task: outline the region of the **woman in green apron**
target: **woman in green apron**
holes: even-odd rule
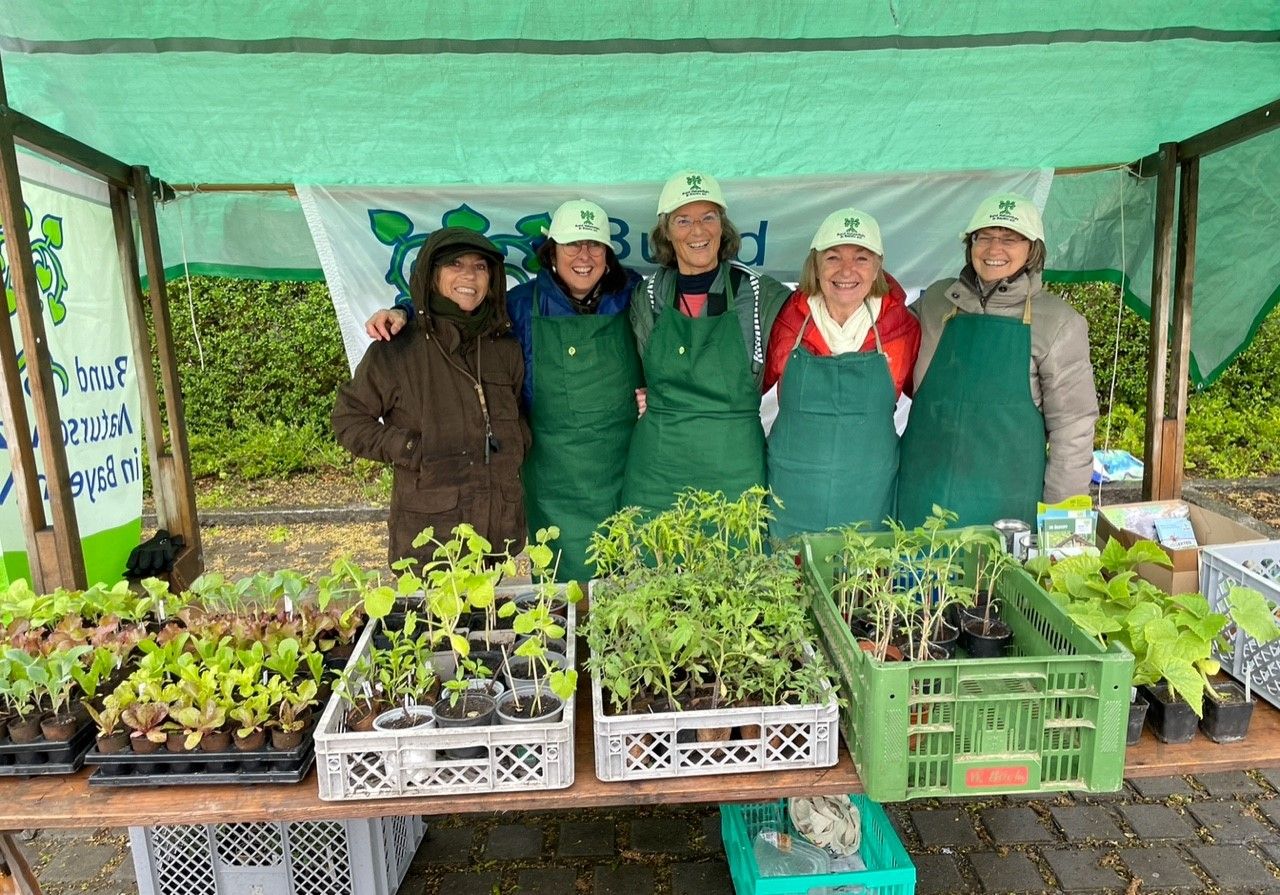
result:
[[[623,471],[637,415],[636,390],[641,386],[640,363],[626,312],[639,276],[620,264],[611,246],[609,217],[600,206],[584,199],[564,202],[553,215],[545,242],[536,250],[541,269],[535,279],[511,290],[506,301],[514,333],[522,348],[525,365],[523,399],[534,441],[523,468],[526,515],[530,534],[550,525],[560,528],[558,580],[584,580],[593,574],[584,561],[587,542],[598,524],[619,508]],[[406,320],[393,309],[376,313],[366,325],[370,336],[378,339],[381,330]]]
[[[1028,199],[1013,193],[988,198],[979,207],[963,234],[967,262],[958,279],[934,283],[915,307],[923,339],[914,372],[916,391],[901,449],[898,496],[898,517],[909,526],[924,520],[934,503],[959,513],[959,524],[988,524],[1000,518],[1017,518],[1034,524],[1037,501],[1056,502],[1087,491],[1091,473],[1094,429],[1098,411],[1085,319],[1057,296],[1043,289],[1041,274],[1045,260],[1044,231],[1038,208]]]
[[[658,201],[658,220],[649,238],[659,270],[638,287],[632,299],[631,318],[647,385],[628,456],[622,502],[655,512],[670,506],[676,494],[687,487],[723,492],[731,498],[766,480],[764,435],[759,416],[765,349],[772,324],[790,291],[772,278],[757,274],[735,261],[740,244],[739,234],[727,216],[724,196],[714,177],[686,170],[667,182]]]
[[[799,288],[781,310],[770,337],[764,383],[766,391],[778,382],[778,415],[768,438],[769,485],[778,502],[770,533],[777,539],[861,521],[877,529],[893,514],[897,480],[899,444],[893,417],[897,401],[910,377],[920,345],[919,324],[906,308],[903,288],[883,271],[883,245],[879,225],[870,214],[848,207],[829,215],[817,231],[802,269]]]

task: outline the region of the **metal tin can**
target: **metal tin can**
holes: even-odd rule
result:
[[[1017,533],[1014,538],[1014,543],[1012,553],[1015,559],[1020,563],[1024,563],[1029,559],[1038,555],[1038,539],[1036,534],[1028,529]]]

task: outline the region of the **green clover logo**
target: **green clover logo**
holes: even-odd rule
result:
[[[845,218],[844,222],[846,230],[853,231],[857,230],[860,226],[860,218],[852,217],[848,218]]]
[[[593,225],[595,216],[593,211],[583,209],[580,212],[581,218],[584,224]]]
[[[690,189],[697,189],[701,187],[702,177],[701,175],[690,175],[686,177],[687,185]]]
[[[999,211],[1007,213],[1012,212],[1016,205],[1015,200],[1001,200],[999,203]]]

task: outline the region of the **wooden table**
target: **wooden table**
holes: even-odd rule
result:
[[[862,790],[848,753],[842,748],[837,766],[823,769],[674,778],[605,784],[595,778],[590,705],[578,704],[574,785],[563,790],[333,802],[320,801],[314,772],[300,784],[241,786],[229,785],[138,788],[100,788],[87,785],[90,768],[69,776],[0,779],[0,829],[47,828],[85,828],[268,821],[307,821],[415,814],[429,815],[500,811],[522,811],[649,804],[771,800],[791,795],[843,794]],[[1143,777],[1190,774],[1280,766],[1280,711],[1258,702],[1247,741],[1217,746],[1200,737],[1183,746],[1164,745],[1146,731],[1141,742],[1126,752],[1126,777]],[[7,862],[16,879],[29,872],[10,836],[0,833],[0,858]],[[17,892],[38,893],[38,888],[18,888]]]

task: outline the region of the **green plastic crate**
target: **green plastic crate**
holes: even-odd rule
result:
[[[1014,630],[1013,656],[995,659],[956,659],[919,662],[880,662],[860,649],[832,598],[833,560],[842,548],[839,534],[806,535],[801,548],[821,643],[837,670],[846,707],[842,712],[842,730],[867,794],[876,801],[897,801],[920,797],[1076,790],[1099,792],[1118,790],[1122,782],[1133,657],[1117,645],[1106,649],[1078,628],[1022,568],[1009,569],[997,582],[1002,617]],[[973,581],[975,557],[966,557],[965,580]]]
[[[859,871],[812,875],[780,876],[761,876],[755,857],[753,845],[756,834],[765,827],[795,834],[786,809],[786,799],[766,803],[724,804],[720,806],[723,844],[737,895],[805,895],[814,889],[830,893],[841,887],[867,895],[914,895],[916,880],[916,870],[882,807],[863,795],[855,794],[849,797],[861,814],[862,826],[859,854],[867,869]]]

